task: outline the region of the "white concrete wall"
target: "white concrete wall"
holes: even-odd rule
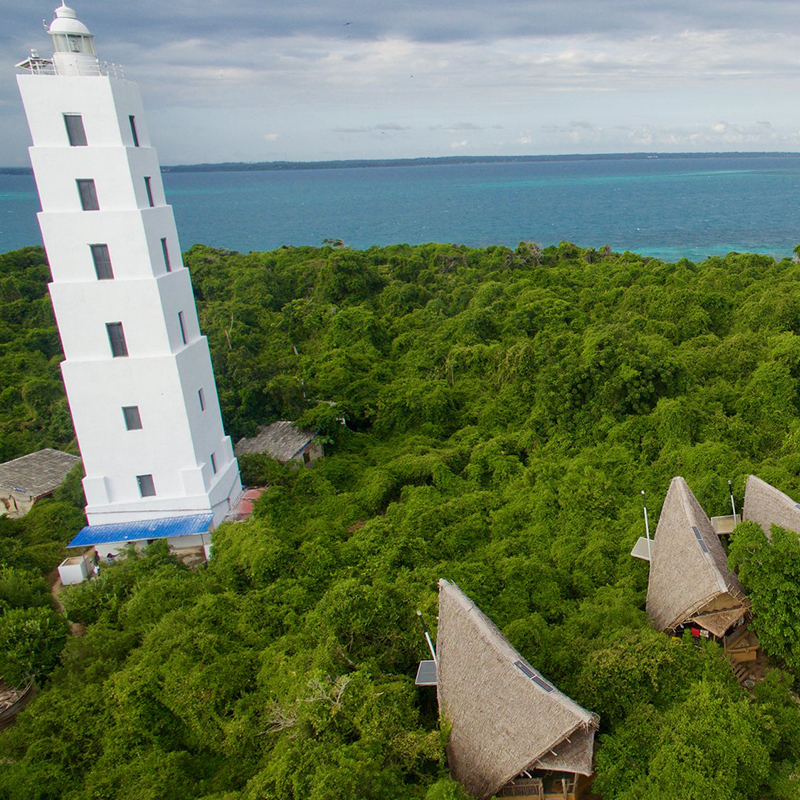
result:
[[[78,179],[94,179],[100,211],[84,212],[97,214],[103,211],[115,211],[150,208],[144,177],[150,177],[155,206],[164,206],[165,198],[157,157],[154,149],[134,148],[30,147],[29,152],[36,179],[43,212],[83,211],[76,183]]]
[[[124,522],[212,511],[217,525],[241,492],[238,465],[222,423],[208,346],[199,328],[189,272],[183,267],[172,209],[166,204],[156,151],[152,149],[137,86],[129,82],[103,76],[29,76],[18,77],[32,136],[31,159],[42,205],[39,221],[53,276],[50,291],[66,359],[61,367],[86,473],[87,516],[90,524]],[[114,280],[97,280],[90,248],[92,244],[108,245]],[[88,146],[70,147],[63,118],[65,113],[82,115]],[[105,325],[111,322],[122,322],[129,357],[112,357]],[[100,210],[83,212],[75,180],[94,179]],[[143,429],[127,431],[122,413],[123,406],[139,406]],[[142,499],[135,476],[153,474],[157,495]],[[166,272],[160,239],[167,238],[172,272]],[[128,115],[135,116],[140,147],[134,146]],[[150,177],[155,208],[149,207],[144,177]],[[187,342],[182,341],[178,316],[183,311]],[[203,388],[206,409],[201,412],[197,392]],[[215,475],[211,465],[212,452],[218,467]]]
[[[134,147],[128,119],[129,114],[135,116],[140,145],[150,148],[150,140],[138,86],[133,82],[101,76],[82,77],[74,76],[17,75],[18,80],[33,141],[35,147],[70,147],[62,117],[65,113],[82,114],[89,147]]]
[[[185,270],[162,275],[157,279],[56,282],[50,284],[50,293],[66,357],[73,360],[107,360],[111,354],[106,328],[107,323],[122,322],[128,351],[130,358],[160,357],[166,354],[176,354],[201,340],[189,273]],[[178,315],[183,310],[187,343],[183,344]],[[87,318],[86,307],[96,309]]]
[[[44,242],[58,242],[58,246],[47,250],[54,282],[97,282],[89,244],[104,244],[108,245],[115,281],[166,275],[160,239],[167,238],[172,272],[179,272],[184,268],[171,206],[161,206],[153,208],[126,210],[114,212],[43,212],[37,215]]]

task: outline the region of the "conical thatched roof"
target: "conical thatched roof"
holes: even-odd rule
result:
[[[672,479],[661,513],[654,540],[647,598],[647,613],[656,628],[665,631],[672,630],[697,612],[723,595],[730,595],[730,609],[746,606],[746,596],[736,576],[728,570],[727,558],[709,519],[682,477]],[[709,626],[705,626],[714,633],[725,620],[717,613],[718,620],[709,615]],[[718,612],[729,610],[718,606],[713,609]]]
[[[442,579],[439,583],[439,623],[437,636],[438,696],[441,713],[451,726],[448,755],[452,775],[471,793],[480,798],[490,797],[524,770],[539,767],[569,771],[588,775],[592,773],[593,740],[600,718],[581,707],[560,692],[527,663],[493,624],[457,586]]]
[[[790,497],[754,475],[750,475],[747,481],[743,512],[743,519],[755,522],[761,526],[767,536],[771,537],[771,528],[773,524],[800,533],[800,506]]]

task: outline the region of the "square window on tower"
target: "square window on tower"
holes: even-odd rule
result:
[[[81,114],[64,114],[63,116],[66,128],[69,144],[74,147],[81,146],[87,146],[87,139]]]
[[[108,245],[104,244],[91,244],[90,248],[96,274],[98,280],[110,280],[114,278]]]
[[[78,179],[76,181],[82,208],[84,211],[99,210],[99,203],[94,179]]]
[[[128,352],[124,332],[123,327],[121,322],[106,323],[108,339],[113,357],[124,357],[128,356]]]
[[[133,406],[129,407],[123,407],[122,409],[126,427],[127,430],[141,430],[143,427],[138,406]]]
[[[163,257],[166,269],[167,272],[171,272],[171,264],[168,246],[167,239],[165,238],[161,238],[161,244]]]
[[[144,179],[146,190],[147,197],[150,208],[155,206],[153,193],[152,188],[151,177],[145,177]]]
[[[147,497],[156,496],[156,491],[152,474],[138,475],[137,480],[141,497]]]
[[[139,147],[140,145],[137,128],[136,125],[135,116],[131,115],[129,117],[129,121],[132,135],[132,139],[135,147]]]

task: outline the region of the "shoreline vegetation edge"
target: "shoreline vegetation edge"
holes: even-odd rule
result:
[[[519,163],[587,161],[645,160],[684,159],[760,157],[800,157],[800,152],[781,151],[777,152],[710,152],[663,153],[651,152],[593,154],[528,155],[470,156],[449,156],[385,159],[355,159],[307,161],[227,162],[172,165],[162,165],[161,173],[194,172],[230,172],[339,169],[378,168],[430,166],[490,163]],[[30,167],[0,167],[0,175],[32,175]]]

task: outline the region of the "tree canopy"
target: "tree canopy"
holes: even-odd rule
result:
[[[39,659],[39,695],[0,738],[0,799],[195,798],[207,800],[327,800],[331,798],[462,798],[447,775],[434,691],[414,687],[415,664],[427,654],[414,611],[420,607],[435,628],[438,578],[453,580],[489,615],[527,659],[579,703],[601,715],[596,787],[606,800],[798,798],[800,712],[791,692],[798,664],[791,635],[800,625],[793,575],[777,563],[796,554],[797,539],[766,538],[743,526],[734,536],[730,551],[755,599],[764,596],[762,641],[774,648],[775,668],[751,695],[739,687],[718,646],[673,640],[653,630],[643,612],[648,566],[628,555],[642,529],[640,489],[646,490],[653,520],[673,475],[683,475],[709,514],[727,513],[729,478],[740,503],[746,478],[753,473],[800,497],[800,266],[792,260],[740,254],[672,265],[630,253],[522,243],[518,248],[402,245],[359,251],[337,246],[239,254],[197,245],[187,252],[203,331],[208,335],[227,429],[236,439],[275,419],[301,419],[326,437],[326,457],[308,469],[286,469],[257,456],[241,459],[245,482],[270,484],[250,521],[218,528],[209,565],[192,572],[158,546],[101,571],[99,579],[63,593],[67,614],[86,634],[61,640],[56,660]],[[46,269],[41,251],[26,250],[0,257],[0,438],[7,458],[50,444],[71,447],[72,435],[57,372],[60,351],[45,291]],[[0,639],[47,612],[40,580],[81,518],[76,492],[34,508],[25,520],[0,522]],[[786,583],[770,589],[775,573]]]

